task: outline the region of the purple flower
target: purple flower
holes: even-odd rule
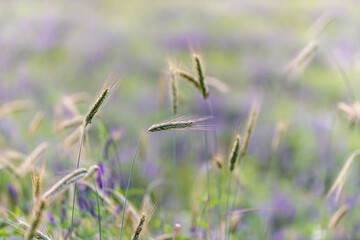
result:
[[[101,161],[98,165],[99,167],[99,171],[97,172],[97,176],[96,180],[97,184],[101,190],[102,188],[103,190],[105,183],[105,179],[103,177],[105,173],[105,168],[103,163]]]
[[[18,195],[16,190],[12,184],[8,184],[8,189],[10,196],[12,200],[15,204],[18,202]]]
[[[67,210],[66,205],[67,201],[66,198],[63,198],[61,204],[61,212],[60,219],[61,223],[64,223],[66,221],[67,215]]]
[[[52,212],[50,212],[47,214],[47,218],[52,225],[55,226],[57,225],[55,218],[53,216]]]

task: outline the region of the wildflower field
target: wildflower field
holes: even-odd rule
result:
[[[295,240],[360,239],[360,167],[358,163],[360,152],[360,106],[358,90],[360,86],[360,3],[354,0],[286,1],[259,0],[199,1],[113,1],[14,1],[0,1],[0,239],[60,239],[98,239],[102,240],[121,239],[192,239],[227,240],[234,239]]]

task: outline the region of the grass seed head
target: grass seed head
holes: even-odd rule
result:
[[[47,200],[49,200],[55,197],[57,194],[66,190],[70,187],[70,185],[84,177],[87,173],[87,170],[84,168],[80,168],[65,176],[65,177],[60,180],[47,191],[43,194],[42,199]]]
[[[258,102],[254,102],[251,108],[248,120],[247,125],[245,130],[243,143],[240,150],[240,157],[241,159],[244,155],[245,156],[250,139],[253,128],[259,113],[259,109],[260,107]]]
[[[230,165],[230,171],[232,172],[234,169],[236,161],[237,160],[239,156],[240,142],[240,137],[239,133],[236,137],[235,141],[234,142],[233,147],[231,152],[229,161]]]
[[[199,84],[203,98],[206,99],[208,98],[209,94],[208,88],[206,83],[205,80],[205,70],[203,66],[199,55],[198,54],[194,54],[194,56],[195,66],[197,71]]]
[[[106,81],[102,88],[101,92],[99,96],[95,102],[92,106],[85,118],[85,126],[86,126],[91,123],[94,117],[103,105],[104,106],[113,93],[117,90],[119,81],[117,81],[113,83],[112,80],[107,80],[109,81]]]
[[[349,208],[347,204],[344,204],[333,214],[329,222],[328,227],[329,230],[334,230],[336,227],[344,217],[348,211],[349,209]]]
[[[174,70],[171,66],[170,68],[170,72],[171,78],[170,76],[171,93],[172,111],[175,116],[177,114],[178,104],[178,94],[179,90],[178,89],[176,75]]]
[[[137,227],[136,228],[134,234],[132,238],[132,240],[138,240],[140,237],[140,235],[144,226],[145,221],[146,217],[143,213],[142,217],[141,217]]]
[[[200,91],[201,91],[199,82],[198,81],[192,74],[178,68],[175,69],[176,74],[182,78],[187,81],[191,84],[197,89]]]
[[[173,120],[167,121],[160,123],[152,125],[147,131],[150,132],[155,132],[167,130],[177,129],[182,129],[194,127],[197,123],[204,121],[212,117],[210,116],[201,118],[196,119],[184,120],[183,121],[184,117],[181,117]],[[205,128],[207,127],[205,126],[204,126]]]

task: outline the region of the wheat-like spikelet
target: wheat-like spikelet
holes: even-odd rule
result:
[[[287,69],[288,81],[292,81],[296,80],[309,64],[313,58],[318,48],[318,43],[316,40],[312,40],[314,41],[311,41],[294,57],[292,61],[288,64]]]
[[[35,230],[33,237],[40,240],[51,240],[51,238],[47,236],[47,235],[42,232],[38,230]],[[26,222],[19,220],[17,220],[17,226],[21,229],[27,231],[29,228],[29,224],[26,223]]]
[[[329,230],[334,230],[339,223],[344,217],[349,209],[348,205],[346,204],[344,204],[333,214],[329,222],[328,227]]]
[[[246,128],[245,130],[243,143],[240,150],[240,156],[238,157],[242,158],[246,153],[247,149],[250,139],[251,134],[255,123],[259,113],[259,109],[260,107],[258,102],[254,102],[252,106],[250,112]]]
[[[34,206],[38,201],[42,192],[42,186],[44,173],[45,167],[44,163],[42,166],[42,168],[40,174],[38,174],[34,171],[33,170],[32,185],[33,190]]]
[[[141,217],[137,227],[136,228],[136,229],[132,237],[132,240],[138,240],[140,237],[140,235],[142,231],[145,221],[146,217],[144,213],[142,216],[143,217]]]
[[[44,118],[44,113],[43,115],[42,111],[37,112],[36,114],[30,123],[28,129],[28,131],[30,135],[34,135],[38,130]]]
[[[234,142],[232,150],[230,156],[229,160],[230,166],[230,171],[232,172],[234,169],[236,161],[237,160],[239,156],[240,142],[240,137],[239,133],[236,137],[235,141]]]
[[[40,223],[43,215],[43,213],[46,207],[46,202],[44,199],[40,199],[40,200],[36,205],[36,209],[33,216],[29,226],[26,232],[24,239],[27,240],[32,240],[36,232],[36,230]]]
[[[277,153],[279,148],[281,139],[288,126],[288,123],[283,121],[279,121],[276,126],[276,127],[274,135],[272,142],[272,153]]]
[[[337,202],[339,198],[343,187],[345,183],[350,170],[350,168],[353,162],[356,157],[360,156],[360,150],[356,150],[356,151],[352,153],[348,159],[346,161],[343,167],[339,173],[335,181],[331,187],[327,195],[328,198],[332,193],[334,193],[336,190],[336,196],[335,198]]]
[[[75,116],[79,115],[79,111],[73,100],[68,96],[64,96],[62,99],[62,105],[74,116]]]
[[[19,178],[21,178],[21,175],[16,167],[10,162],[5,158],[4,157],[0,157],[0,162],[3,166],[5,168],[16,177]]]
[[[69,128],[74,127],[80,126],[83,122],[84,121],[84,117],[80,115],[79,115],[69,119],[65,120],[58,124],[57,128],[56,129],[57,132],[60,132],[64,130]]]
[[[191,84],[197,89],[200,91],[201,91],[199,82],[198,81],[192,74],[178,68],[176,68],[175,71],[177,75],[178,75],[189,82]]]
[[[213,77],[207,76],[205,79],[208,86],[213,88],[217,90],[222,93],[228,93],[229,91],[229,87],[224,83],[218,79]]]
[[[170,72],[171,78],[170,76],[171,93],[172,111],[175,116],[177,114],[178,102],[178,89],[176,75],[173,68],[171,66],[170,68]]]
[[[1,105],[0,108],[0,116],[5,116],[14,113],[27,110],[31,108],[32,102],[31,102],[28,100],[17,100],[9,102],[8,102]]]
[[[68,96],[72,101],[75,104],[83,102],[87,102],[89,100],[90,96],[90,94],[86,92],[79,92]]]
[[[82,178],[87,175],[87,170],[84,168],[80,168],[65,176],[65,177],[60,180],[47,191],[42,195],[42,199],[46,200],[47,201],[55,197],[57,194],[66,190],[70,187],[70,185],[74,183]]]
[[[49,146],[47,142],[43,142],[34,149],[27,157],[24,162],[20,167],[19,173],[20,172],[22,176],[25,176],[28,171],[30,168],[39,157]]]
[[[113,83],[112,80],[108,79],[110,80],[106,81],[102,88],[101,94],[99,96],[95,102],[90,109],[88,113],[85,118],[85,126],[88,126],[86,125],[91,124],[92,120],[101,107],[105,105],[105,104],[113,93],[117,90],[119,83],[118,81]]]
[[[197,71],[199,84],[203,98],[206,99],[208,98],[209,94],[208,88],[206,84],[205,77],[205,70],[203,66],[199,55],[198,54],[194,54],[194,58],[196,69]]]
[[[11,160],[17,160],[15,161],[24,160],[26,157],[26,155],[16,150],[12,149],[6,149],[3,154],[6,159]]]
[[[88,167],[88,171],[87,173],[84,177],[83,180],[87,180],[91,178],[99,169],[98,165],[92,165],[89,169]]]
[[[83,133],[84,129],[82,126],[79,126],[63,140],[63,144],[67,147],[69,148],[73,147],[76,142],[80,139]]]
[[[347,116],[350,122],[350,124],[353,128],[359,120],[360,118],[360,103],[356,101],[351,105],[345,104],[347,103],[340,102],[337,104],[337,108]]]
[[[182,117],[172,120],[152,125],[147,131],[150,132],[155,132],[167,130],[176,129],[182,129],[194,127],[197,123],[204,121],[212,117],[210,116],[206,117],[200,118],[197,119],[187,120],[182,120]]]
[[[315,38],[316,38],[321,34],[319,33],[323,32],[326,27],[332,22],[334,18],[333,14],[329,11],[325,11],[325,12],[321,14],[319,18],[317,19],[316,20],[309,30],[309,33],[310,37]]]

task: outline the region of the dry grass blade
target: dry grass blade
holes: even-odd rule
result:
[[[56,131],[59,132],[72,127],[76,127],[80,126],[83,122],[84,121],[84,117],[79,115],[80,116],[76,116],[70,119],[65,120],[58,124]]]
[[[228,85],[227,85],[218,79],[213,77],[207,76],[205,79],[209,87],[211,87],[217,90],[222,93],[227,93],[229,92],[229,88]]]
[[[10,114],[27,110],[31,108],[32,104],[32,102],[27,100],[17,100],[9,102],[8,102],[1,105],[0,108],[0,116],[5,116]]]
[[[334,19],[334,18],[333,14],[329,11],[325,11],[325,12],[321,14],[319,18],[317,19],[316,20],[309,30],[309,35],[313,38],[317,38],[325,29]]]
[[[336,227],[344,217],[348,211],[349,209],[349,208],[347,204],[344,204],[333,214],[329,222],[328,227],[329,230],[334,230]]]
[[[30,135],[34,135],[38,130],[44,118],[44,115],[42,111],[37,112],[36,114],[30,123],[28,129],[28,131]]]
[[[54,198],[57,194],[66,190],[70,187],[70,185],[74,183],[82,178],[87,175],[87,170],[84,168],[80,168],[67,175],[63,178],[60,180],[47,191],[43,194],[42,199],[47,200],[45,201],[52,199],[50,198]]]
[[[359,102],[355,102],[351,105],[346,104],[346,103],[341,102],[337,104],[337,108],[347,116],[350,122],[350,124],[353,128],[359,120],[360,118],[360,104]]]
[[[305,69],[309,64],[313,58],[318,48],[318,41],[314,40],[308,43],[293,59],[288,65],[286,68],[288,80],[291,81],[295,81]]]
[[[274,135],[272,142],[272,153],[274,154],[278,152],[280,144],[280,142],[288,126],[288,123],[284,121],[279,121],[276,126],[276,127]]]
[[[34,233],[34,238],[41,240],[51,240],[51,238],[47,236],[47,235],[42,232],[38,230],[37,229]],[[19,220],[17,221],[17,225],[18,225],[20,229],[27,231],[29,228],[29,224],[26,223],[26,222]]]
[[[335,181],[329,191],[327,195],[327,198],[336,191],[336,196],[335,198],[337,202],[339,198],[343,187],[345,183],[350,170],[350,168],[355,158],[359,156],[360,154],[360,150],[356,150],[356,151],[352,153],[348,159],[346,161],[343,167],[337,177]]]
[[[80,115],[79,114],[79,112],[74,102],[71,97],[67,96],[64,96],[62,99],[62,103],[65,108],[74,116]]]
[[[75,93],[69,96],[68,96],[72,101],[75,104],[83,102],[87,102],[89,100],[90,96],[90,94],[86,92],[77,92],[79,93]]]
[[[24,162],[20,167],[20,172],[22,176],[25,176],[28,171],[29,171],[30,167],[32,167],[34,163],[39,157],[49,146],[47,142],[43,142],[35,148],[35,150],[28,155]]]
[[[16,167],[10,162],[6,159],[2,157],[0,157],[0,161],[1,165],[16,177],[20,179],[21,177],[21,175]]]
[[[82,126],[79,126],[70,134],[63,140],[64,145],[69,148],[73,147],[76,142],[80,139],[83,133],[84,129]]]
[[[24,239],[26,240],[32,240],[37,231],[37,227],[38,227],[41,221],[43,214],[44,211],[46,207],[46,201],[42,199],[37,204],[37,206],[29,226],[27,230]]]
[[[6,149],[3,154],[6,159],[20,161],[20,160],[24,160],[26,157],[26,155],[16,150],[12,149]]]
[[[249,116],[246,128],[245,130],[243,143],[240,150],[240,158],[242,158],[246,153],[247,149],[250,139],[252,131],[258,116],[260,108],[260,106],[259,102],[255,101],[252,105]]]

